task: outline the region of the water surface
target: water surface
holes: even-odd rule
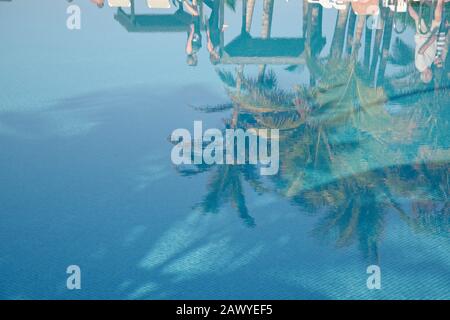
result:
[[[169,22],[156,27],[149,16],[140,17],[149,25],[135,32],[139,25],[121,25],[121,13],[128,17],[129,9],[97,8],[87,1],[78,1],[82,15],[81,31],[66,29],[66,1],[43,0],[39,1],[16,0],[0,3],[0,31],[2,42],[0,65],[0,297],[4,299],[68,299],[77,298],[126,299],[382,299],[450,299],[449,119],[448,59],[442,69],[432,65],[433,80],[425,85],[415,65],[414,21],[405,13],[396,15],[382,7],[383,25],[374,31],[359,22],[364,16],[310,4],[304,6],[302,1],[274,1],[272,14],[269,1],[257,1],[250,25],[243,23],[242,1],[229,1],[219,9],[225,26],[219,64],[211,65],[203,29],[197,67],[188,66],[185,48],[190,18],[185,26],[174,31]],[[261,176],[257,167],[249,165],[173,166],[169,136],[177,128],[193,129],[194,120],[202,120],[205,128],[259,128],[280,129],[280,170],[275,176]],[[67,265],[80,265],[82,272],[82,290],[71,291],[66,289]],[[382,290],[368,290],[366,285],[368,265],[380,265],[382,272]],[[156,14],[136,0],[136,14]],[[209,19],[211,10],[204,6],[204,16]],[[406,20],[405,31],[400,30],[402,18]]]

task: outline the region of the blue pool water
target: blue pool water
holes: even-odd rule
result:
[[[228,1],[224,8],[224,46],[240,39],[217,66],[210,63],[205,32],[196,68],[186,65],[186,30],[170,33],[167,25],[157,32],[128,32],[118,19],[116,8],[97,8],[87,1],[74,1],[81,9],[81,30],[69,30],[66,26],[68,2],[52,0],[0,2],[0,260],[0,299],[427,299],[450,299],[450,127],[449,75],[448,60],[441,69],[433,67],[432,83],[423,84],[414,63],[414,24],[408,15],[406,31],[399,34],[389,28],[394,18],[384,9],[384,29],[375,30],[369,42],[364,28],[359,49],[336,24],[337,11],[309,4],[310,16],[303,15],[303,1],[275,1],[270,35],[261,43],[268,44],[270,39],[293,39],[301,54],[281,42],[271,47],[245,46],[247,36],[242,34],[242,1]],[[202,120],[204,128],[280,128],[280,170],[276,176],[261,176],[253,165],[216,165],[185,168],[172,164],[170,135],[177,127],[192,130],[195,120]],[[250,35],[256,38],[265,33],[263,0],[256,3]],[[66,267],[78,264],[82,273],[82,290],[66,289]],[[366,268],[372,264],[381,267],[381,290],[368,290]],[[136,13],[151,14],[144,2],[136,0]],[[382,32],[384,41],[376,42],[376,32]],[[365,61],[367,48],[372,48],[368,65]],[[317,13],[320,23],[310,21]],[[351,28],[351,15],[344,27]],[[371,68],[375,56],[380,61]],[[211,13],[205,5],[205,18]]]

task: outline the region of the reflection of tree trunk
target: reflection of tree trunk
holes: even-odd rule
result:
[[[340,58],[342,54],[343,47],[345,39],[345,34],[348,14],[350,5],[344,10],[338,10],[338,14],[337,17],[335,30],[333,38],[331,45],[331,53],[332,57],[336,58]]]
[[[242,88],[243,81],[244,75],[243,76],[244,70],[244,65],[239,65],[239,66],[236,70],[236,90],[239,96],[240,96]],[[237,126],[240,109],[238,104],[234,103],[233,106],[233,111],[231,123],[232,128],[234,128]]]
[[[303,37],[307,36],[306,35],[307,28],[308,22],[308,13],[309,7],[310,7],[308,2],[307,1],[303,1],[302,11],[303,17],[303,24],[302,29]]]
[[[322,34],[322,25],[323,11],[323,7],[318,5],[313,13],[313,29],[314,35],[315,37],[319,37],[321,39],[323,35]]]
[[[356,58],[358,57],[359,50],[361,46],[361,40],[364,28],[365,27],[366,17],[361,15],[358,18],[354,40],[352,46],[352,56]]]
[[[264,0],[263,10],[262,29],[261,37],[264,39],[270,38],[272,22],[273,14],[274,0]]]
[[[309,4],[306,0],[303,3],[303,37],[307,39],[311,45],[312,40],[322,37],[322,12],[323,6],[316,4]]]
[[[242,88],[243,79],[244,65],[239,65],[239,68],[236,69],[236,90],[238,94],[239,95],[240,95]]]
[[[249,34],[250,32],[253,19],[254,8],[255,6],[256,0],[248,0],[247,4],[246,17],[246,30]]]
[[[306,49],[308,53],[311,53],[312,37],[312,11],[313,5],[309,4],[307,4],[306,9],[307,7],[306,17],[304,22],[304,26],[303,34],[304,32],[304,37],[306,37]],[[305,0],[303,3],[307,3]]]
[[[371,64],[369,78],[373,81],[375,76],[376,70],[376,68],[378,64],[380,52],[381,44],[384,28],[384,21],[386,17],[386,10],[390,12],[390,9],[383,8],[381,14],[381,19],[379,29],[376,30],[375,37],[375,41],[373,51],[372,63]]]
[[[263,9],[262,29],[261,34],[262,39],[266,39],[270,38],[271,32],[272,22],[273,16],[274,0],[264,0]],[[259,68],[258,80],[259,82],[263,82],[264,80],[266,65],[260,65]]]
[[[346,50],[346,54],[350,54],[352,52],[352,48],[354,44],[354,34],[356,21],[357,17],[353,10],[350,7],[349,12],[350,10],[349,17],[348,26],[347,37]]]
[[[370,65],[370,61],[372,42],[372,29],[366,26],[365,31],[365,36],[364,55],[364,66],[369,70]]]
[[[310,36],[311,41],[318,40],[321,36],[322,38],[322,31],[321,27],[322,27],[321,21],[322,13],[322,6],[320,5],[314,5],[312,6],[311,7],[311,15],[310,19],[311,19],[310,33],[309,38]],[[314,43],[311,44],[314,45]]]
[[[131,9],[130,7],[131,20],[134,24],[135,20],[135,4],[134,0],[132,1],[131,2]],[[181,6],[180,6],[181,8],[183,7]]]
[[[377,81],[377,85],[380,85],[384,80],[384,76],[387,64],[387,59],[388,61],[391,39],[392,35],[393,23],[393,12],[389,10],[389,13],[386,19],[384,31],[382,50],[381,57],[380,65],[378,70]]]
[[[315,49],[317,45],[317,41],[320,41],[322,37],[322,5],[313,4],[308,6],[307,20],[306,39],[307,53],[313,56],[315,56],[318,50]],[[309,73],[310,79],[310,85],[314,86],[316,82],[316,78],[312,72]]]

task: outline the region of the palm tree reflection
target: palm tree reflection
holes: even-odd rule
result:
[[[307,37],[303,57],[311,78],[309,87],[302,84],[286,89],[279,84],[277,74],[266,65],[261,65],[257,75],[247,75],[244,65],[238,65],[233,69],[217,69],[217,74],[224,84],[230,103],[197,108],[204,112],[231,112],[223,128],[280,128],[280,172],[270,179],[262,179],[252,165],[231,166],[223,165],[179,169],[180,173],[186,175],[210,172],[208,191],[199,205],[203,212],[216,213],[228,202],[236,209],[244,224],[251,227],[257,225],[247,207],[244,189],[245,182],[255,193],[280,195],[303,212],[315,213],[319,220],[311,233],[319,240],[334,243],[338,248],[357,244],[365,258],[372,262],[379,262],[379,247],[390,215],[394,215],[415,231],[447,236],[450,230],[449,129],[449,97],[446,76],[437,79],[433,88],[424,86],[415,80],[411,71],[414,54],[403,40],[391,41],[394,15],[383,10],[384,23],[375,33],[375,53],[371,55],[372,35],[365,31],[365,18],[354,17],[350,8],[339,12],[330,50],[327,55],[321,53],[323,46],[316,39],[321,36],[320,10],[314,5],[306,4],[308,21],[302,26]],[[264,3],[265,35],[269,38],[273,5],[269,1]],[[250,32],[254,2],[249,0],[245,8],[250,15],[244,18],[245,32]],[[395,114],[388,111],[392,103],[402,106],[402,112]],[[385,76],[388,65],[399,67],[397,71]],[[298,71],[298,66],[289,66],[284,72]],[[364,55],[358,53],[362,46]]]

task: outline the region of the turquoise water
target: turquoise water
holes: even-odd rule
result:
[[[172,33],[166,24],[155,32],[128,32],[112,7],[97,8],[87,1],[74,1],[81,9],[81,30],[69,30],[66,26],[68,4],[64,1],[45,0],[37,1],[15,0],[0,3],[1,58],[0,63],[0,298],[7,299],[228,299],[450,299],[449,121],[448,60],[441,69],[432,66],[433,80],[425,85],[414,63],[414,22],[406,15],[406,31],[399,33],[392,29],[393,19],[401,20],[406,14],[395,17],[383,8],[384,26],[372,32],[365,28],[359,42],[351,39],[352,14],[343,28],[336,25],[337,11],[309,4],[310,15],[304,14],[302,1],[275,1],[270,32],[261,27],[264,18],[263,1],[257,1],[250,30],[251,38],[242,32],[242,0],[224,5],[224,47],[219,65],[211,65],[204,30],[196,68],[186,64],[187,27]],[[276,176],[262,176],[254,165],[175,166],[171,160],[170,134],[177,128],[193,129],[194,120],[202,120],[204,128],[280,128],[280,170]],[[77,264],[82,271],[81,290],[66,289],[66,267]],[[368,265],[381,267],[381,290],[369,290],[366,285]],[[136,1],[136,14],[152,14],[143,1]],[[204,16],[210,17],[210,11],[205,5]],[[259,44],[250,40],[261,37]],[[378,43],[377,33],[384,36]]]

